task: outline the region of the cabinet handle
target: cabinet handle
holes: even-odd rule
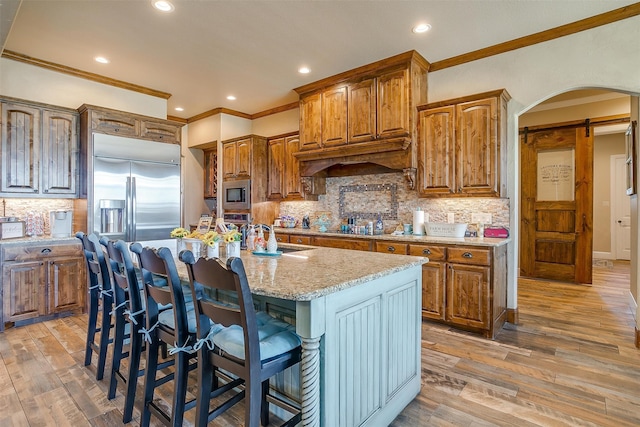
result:
[[[300,243],[298,244],[302,243],[302,241],[299,237],[296,241],[296,243]]]
[[[275,239],[279,242],[283,241],[282,240],[282,239],[283,238],[279,237]]]
[[[468,252],[464,252],[462,255],[462,257],[470,259],[474,257],[473,256],[472,253]]]
[[[50,248],[45,248],[41,250],[41,253],[44,254],[48,254],[52,251],[51,250]]]
[[[424,249],[423,252],[423,254],[430,255],[431,253],[430,249]]]
[[[393,252],[395,251],[395,247],[391,246],[390,246],[387,248],[389,252]]]

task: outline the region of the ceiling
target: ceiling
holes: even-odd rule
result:
[[[176,10],[166,15],[153,8],[150,0],[121,1],[111,0],[0,0],[0,36],[6,50],[168,93],[168,115],[185,119],[219,107],[253,114],[298,101],[294,88],[394,55],[414,49],[431,63],[576,21],[634,3],[620,0],[420,0],[300,0],[296,1],[172,0]],[[432,30],[422,34],[413,34],[410,28],[421,22],[432,24]],[[98,54],[107,57],[111,62],[105,65],[93,61]],[[296,71],[303,65],[312,69],[308,75],[301,75]],[[226,100],[227,95],[237,96],[235,101]],[[184,107],[184,112],[175,111],[175,107]]]

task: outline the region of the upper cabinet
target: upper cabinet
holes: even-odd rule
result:
[[[91,132],[95,132],[126,137],[130,137],[176,144],[180,144],[181,138],[181,130],[182,124],[166,120],[99,107],[84,104],[79,109],[81,114],[86,113],[86,124],[83,123],[83,127],[87,127]]]
[[[419,140],[417,180],[419,194],[428,197],[453,196],[506,197],[506,144],[507,104],[510,98],[505,89],[424,105],[418,107],[419,121],[418,126]]]
[[[252,147],[253,141],[253,137],[243,137],[243,138],[227,141],[222,143],[223,157],[223,179],[247,178],[251,178]]]
[[[78,139],[78,114],[73,110],[47,105],[7,98],[1,101],[2,118],[1,151],[2,162],[0,166],[0,192],[1,196],[72,197],[77,196],[78,167],[77,169],[79,144]]]
[[[302,193],[298,162],[293,153],[299,151],[299,136],[297,133],[284,136],[275,137],[268,140],[268,156],[269,160],[268,169],[268,199],[281,201],[284,200],[298,200],[302,198]]]
[[[294,89],[300,94],[300,151],[295,155],[301,163],[301,176],[310,176],[325,168],[341,163],[371,162],[395,169],[415,168],[415,144],[417,114],[416,107],[427,100],[427,71],[430,64],[415,51],[405,53]]]

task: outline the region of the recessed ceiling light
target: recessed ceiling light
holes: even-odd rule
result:
[[[230,95],[225,98],[228,100],[236,100],[236,97],[232,95]]]
[[[175,9],[172,3],[168,1],[164,0],[156,0],[154,1],[153,2],[153,6],[158,10],[164,12],[171,12]]]
[[[428,31],[431,29],[431,25],[427,24],[419,24],[414,27],[413,26],[412,32],[417,33],[423,33]]]
[[[307,67],[302,67],[297,71],[302,74],[306,74],[310,73],[310,69]]]
[[[98,62],[104,64],[108,64],[110,62],[107,58],[100,56],[98,56],[94,58],[96,62]]]
[[[175,107],[175,110],[178,111],[184,111],[184,108],[180,107]]]

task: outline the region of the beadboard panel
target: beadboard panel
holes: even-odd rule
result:
[[[355,426],[361,424],[380,407],[381,397],[381,353],[375,349],[380,349],[381,336],[380,297],[376,297],[336,314],[338,339],[339,401],[339,426]]]

